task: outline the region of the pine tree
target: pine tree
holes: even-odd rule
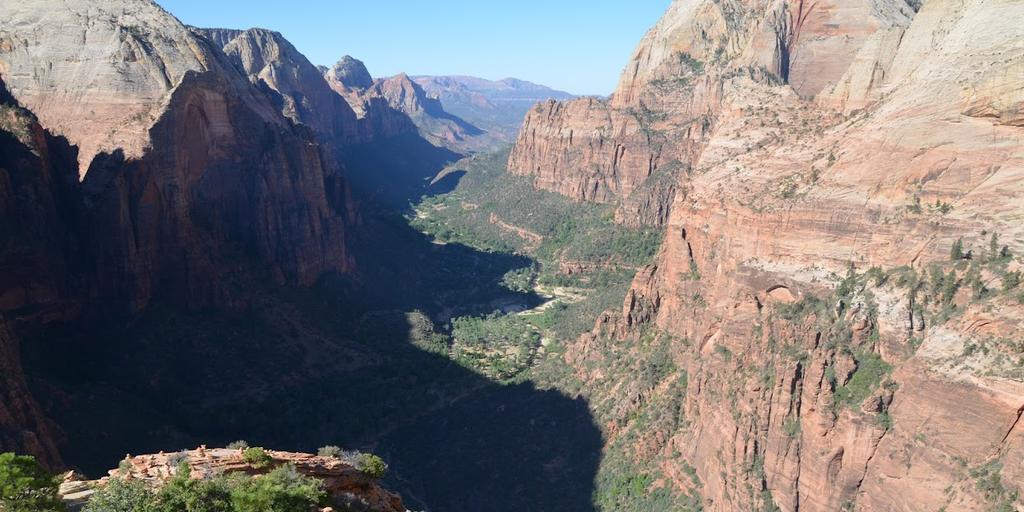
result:
[[[963,251],[963,243],[962,238],[958,238],[953,244],[950,253],[950,261],[957,261],[962,260],[964,256]]]

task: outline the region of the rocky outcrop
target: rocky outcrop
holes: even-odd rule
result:
[[[5,11],[5,51],[0,54],[0,68],[14,98],[39,117],[39,124],[77,148],[83,210],[79,213],[95,252],[97,286],[128,312],[139,311],[156,292],[166,293],[192,305],[220,303],[226,293],[215,283],[229,271],[228,253],[252,258],[281,282],[309,283],[328,270],[345,270],[349,264],[344,248],[345,184],[331,169],[312,131],[295,126],[219,52],[153,3],[125,0],[52,6],[44,2],[27,3]],[[63,44],[67,38],[85,37],[89,45]],[[93,83],[83,88],[79,77],[91,75]],[[282,52],[291,47],[273,46]]]
[[[62,298],[80,291],[81,281],[69,278],[74,270],[85,263],[77,243],[77,235],[69,226],[69,205],[72,213],[78,179],[73,152],[61,141],[48,135],[28,112],[18,107],[3,87],[0,79],[0,249],[0,359],[0,450],[31,454],[52,470],[63,467],[56,446],[63,438],[61,430],[49,421],[30,393],[22,367],[20,340],[16,333],[18,325],[7,325],[9,312],[20,311],[17,321],[38,322],[57,320],[76,313],[75,306],[63,303]]]
[[[109,477],[90,482],[70,482],[62,487],[62,495],[65,501],[79,505],[86,502],[96,487],[106,485],[110,478],[128,478],[146,481],[156,486],[178,473],[178,464],[189,464],[191,478],[202,480],[225,474],[241,473],[256,476],[267,473],[267,469],[259,470],[243,460],[243,449],[209,448],[201,446],[193,450],[126,457],[119,468],[109,471]],[[384,488],[371,478],[351,464],[336,458],[291,452],[266,450],[274,465],[293,464],[298,473],[321,480],[327,492],[335,502],[353,509],[387,512],[407,512],[400,495]]]
[[[706,510],[939,510],[1017,510],[1024,446],[1018,419],[1024,397],[1018,340],[1024,311],[1014,291],[992,294],[1024,248],[1019,218],[1024,169],[1019,113],[1020,28],[1010,20],[1024,15],[1020,4],[1003,0],[926,2],[912,22],[904,2],[794,3],[676,2],[637,49],[613,100],[542,105],[527,121],[509,165],[513,171],[533,177],[535,184],[583,199],[628,202],[650,168],[639,158],[640,171],[620,169],[614,156],[639,151],[661,163],[669,154],[680,163],[657,265],[638,274],[621,311],[604,316],[595,330],[572,345],[566,355],[606,424],[609,445],[630,438],[633,463],[653,461],[673,493],[700,493]],[[662,331],[673,365],[657,380],[638,378],[639,342]],[[643,106],[651,112],[648,125],[669,134],[661,148],[643,147],[642,126],[616,113]],[[698,104],[709,122],[697,138],[678,135],[672,124],[689,125]],[[950,262],[951,247],[959,240],[975,260]],[[668,81],[703,95],[665,91]],[[940,271],[949,288],[936,288]]]
[[[428,96],[422,87],[405,74],[402,73],[379,81],[375,87],[375,92],[385,98],[391,107],[409,116],[418,129],[419,134],[434,145],[465,153],[493,148],[500,144],[499,140],[493,135],[446,111],[436,97]]]

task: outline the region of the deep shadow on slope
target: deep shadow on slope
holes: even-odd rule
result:
[[[434,146],[417,134],[413,133],[344,149],[338,157],[347,165],[344,174],[361,201],[366,201],[372,210],[408,211],[410,202],[417,202],[426,192],[431,180],[448,164],[461,158],[459,154],[447,149]]]
[[[237,310],[214,309],[189,312],[156,303],[128,327],[84,332],[74,324],[51,329],[26,343],[35,396],[68,433],[65,460],[96,477],[129,453],[165,452],[201,444],[218,445],[242,438],[254,445],[309,451],[328,443],[377,451],[392,465],[388,483],[406,494],[410,507],[441,511],[482,510],[592,510],[591,494],[602,442],[585,402],[523,384],[502,386],[416,345],[405,312],[420,310],[440,325],[452,316],[488,314],[497,302],[535,303],[538,298],[498,286],[505,272],[531,264],[525,257],[479,251],[457,244],[435,244],[394,215],[370,208],[351,243],[357,264],[356,275],[327,276],[313,289],[255,286],[244,290],[245,301]]]

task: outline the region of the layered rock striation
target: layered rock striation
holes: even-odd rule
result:
[[[255,28],[243,31],[222,29],[202,29],[201,33],[220,46],[239,72],[257,87],[265,90],[273,99],[283,114],[297,124],[304,124],[313,129],[321,141],[339,147],[372,141],[375,134],[359,125],[356,114],[344,99],[329,87],[321,72],[289,42],[278,32]]]
[[[585,200],[622,201],[620,221],[665,224],[667,234],[656,265],[639,272],[621,310],[606,315],[593,333],[572,344],[566,356],[598,411],[609,411],[608,442],[631,438],[635,464],[653,461],[664,478],[650,487],[700,495],[706,510],[936,510],[1018,510],[1024,438],[1019,419],[1024,396],[1019,340],[1024,313],[1014,280],[1024,248],[1019,199],[1024,186],[1024,148],[1020,123],[1021,28],[1012,21],[1024,15],[1018,3],[1001,0],[928,1],[916,15],[902,1],[883,2],[676,2],[638,47],[612,100],[541,104],[529,115],[509,164],[512,171],[533,177],[535,185]],[[662,332],[673,364],[660,384],[608,370],[609,361],[636,361],[642,352],[633,342]],[[669,155],[682,165],[662,210],[635,210],[631,197],[657,174]],[[640,419],[675,415],[678,421],[652,425]]]
[[[724,2],[710,1],[673,3],[660,21],[646,34],[633,53],[610,100],[580,99],[563,104],[551,103],[537,107],[529,113],[509,162],[509,171],[534,178],[535,185],[583,200],[603,202],[622,201],[617,220],[628,225],[665,225],[676,187],[660,185],[659,170],[690,169],[708,141],[722,108],[723,84],[738,75],[746,75],[762,83],[787,82],[802,96],[811,96],[842,80],[864,42],[880,30],[907,27],[913,12],[901,2],[783,2],[771,0]]]

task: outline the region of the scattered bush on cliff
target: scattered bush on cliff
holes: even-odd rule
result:
[[[290,463],[277,468],[260,478],[251,478],[239,475],[229,479],[230,493],[235,512],[286,512],[310,510],[314,505],[326,505],[329,501],[328,495],[321,480],[300,474],[294,465]]]
[[[0,457],[0,509],[4,512],[41,512],[64,511],[65,507],[58,496],[58,484],[54,476],[50,474],[31,456],[22,456],[11,453],[2,453]]]
[[[950,261],[959,261],[964,259],[963,246],[963,242],[962,237],[956,240],[951,247],[950,256]]]
[[[225,447],[228,449],[232,449],[234,450],[241,449],[243,450],[249,448],[248,443],[244,440],[238,440],[230,443]]]
[[[178,468],[178,472],[155,494],[144,481],[138,480],[113,479],[93,496],[83,512],[290,512],[311,510],[315,506],[329,505],[330,500],[322,482],[315,478],[302,475],[293,464],[283,465],[258,478],[253,478],[243,474],[222,475],[206,480],[192,479],[190,467],[183,464]]]
[[[854,355],[857,367],[854,373],[848,382],[835,391],[836,404],[854,407],[858,406],[875,392],[892,371],[893,367],[875,353],[864,352]]]
[[[258,447],[253,447],[246,449],[243,453],[243,460],[251,465],[256,469],[264,469],[269,467],[273,464],[273,460],[269,454],[262,448]]]
[[[198,480],[191,478],[191,469],[187,464],[178,465],[177,473],[170,479],[166,483],[157,494],[153,510],[155,512],[234,512],[227,478],[221,477],[209,480]]]
[[[84,508],[82,512],[156,512],[155,504],[156,494],[141,480],[118,478],[112,478],[107,485],[94,494]]]
[[[1022,278],[1022,272],[1018,271],[1014,271],[1010,272],[1006,272],[1002,277],[1002,290],[1007,293],[1011,292],[1020,285]]]
[[[322,447],[318,449],[318,455],[322,457],[329,457],[336,458],[340,459],[344,451],[340,447],[332,445],[328,445]]]
[[[373,454],[363,453],[356,460],[356,467],[361,471],[376,480],[382,479],[385,475],[387,469],[387,465],[380,457]]]

